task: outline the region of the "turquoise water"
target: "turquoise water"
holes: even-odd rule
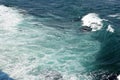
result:
[[[0,0],[1,5],[0,6],[0,63],[1,61],[0,68],[1,70],[6,73],[12,78],[16,80],[99,80],[105,77],[101,75],[106,75],[114,73],[119,73],[119,54],[120,50],[119,49],[119,17],[120,19],[119,11],[119,7],[120,2],[116,0],[99,1],[95,0],[93,1],[89,0],[85,1],[81,0],[81,1],[77,0],[75,1],[71,0],[67,2],[63,0],[59,1],[48,0],[44,1],[43,0],[29,1],[25,0],[7,1],[8,0],[2,1]],[[95,31],[81,31],[82,23],[81,19],[87,15],[93,13],[96,15],[88,16],[89,21],[95,21],[91,18],[96,18],[96,21],[100,19],[101,23],[96,26],[102,25],[102,29]],[[108,30],[108,25],[111,25],[114,31]],[[93,28],[97,24],[92,24]],[[96,16],[97,13],[100,16]],[[75,21],[76,18],[79,21]],[[109,9],[111,6],[111,10]]]

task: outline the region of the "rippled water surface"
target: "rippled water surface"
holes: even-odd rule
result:
[[[6,0],[0,0],[0,63],[0,70],[4,72],[10,76],[10,78],[6,76],[8,79],[19,80],[98,80],[106,78],[110,74],[119,74],[120,66],[119,62],[120,52],[119,42],[120,38],[119,32],[120,28],[119,29],[120,13],[120,0],[90,0],[83,1],[85,0],[59,0],[61,1],[55,0],[10,0],[12,1]],[[93,29],[90,31],[83,30],[84,25]],[[0,79],[3,80],[4,76]]]

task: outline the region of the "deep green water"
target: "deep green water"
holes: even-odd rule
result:
[[[120,29],[119,25],[120,17],[120,0],[99,0],[101,1],[95,0],[9,0],[0,0],[0,70],[7,74],[14,80],[104,80],[103,74],[107,76],[112,73],[119,74],[120,68],[119,70],[120,65],[119,60],[120,62],[120,33],[119,35]],[[81,30],[82,26],[82,19],[88,14],[87,20],[94,21],[93,19],[96,18],[96,21],[102,20],[101,21],[102,28],[98,30],[94,31],[85,32]],[[112,32],[107,29],[110,24],[114,31]],[[96,22],[92,22],[93,27],[96,26]],[[1,74],[0,72],[0,80],[3,80]],[[92,16],[90,15],[92,12]]]

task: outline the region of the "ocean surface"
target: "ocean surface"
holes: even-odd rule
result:
[[[120,0],[0,0],[0,80],[110,80],[106,78],[112,75],[120,75]],[[91,28],[89,32],[83,27]]]

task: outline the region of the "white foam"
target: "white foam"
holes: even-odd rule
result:
[[[120,75],[119,76],[118,74],[117,79],[120,80]]]
[[[120,13],[118,13],[114,14],[108,15],[108,17],[117,18],[115,19],[120,19]]]
[[[12,8],[4,6],[5,5],[0,5],[0,30],[4,30],[13,31],[17,28],[13,27],[17,25],[22,21],[22,15],[20,15],[18,11]]]
[[[120,13],[116,13],[116,14],[107,15],[110,17],[116,17],[120,16]]]
[[[110,24],[109,26],[108,24],[108,28],[106,30],[113,33],[115,31]]]
[[[101,29],[103,25],[102,21],[104,20],[100,18],[99,19],[99,15],[95,13],[90,13],[86,15],[81,19],[82,21],[82,26],[87,26],[93,29],[92,30],[92,31],[96,31]]]

